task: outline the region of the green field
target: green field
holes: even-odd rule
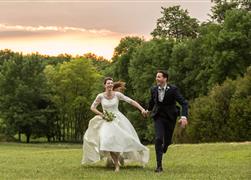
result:
[[[160,174],[154,173],[155,163],[154,146],[149,146],[151,153],[151,158],[149,164],[144,168],[143,168],[136,164],[130,164],[122,167],[120,173],[114,173],[112,168],[105,168],[105,163],[101,162],[95,165],[87,166],[80,165],[82,154],[81,145],[71,144],[44,144],[42,143],[36,144],[0,143],[0,179],[75,179],[155,179],[220,179],[218,180],[227,179],[251,179],[251,143],[226,143],[204,144],[194,144],[172,145],[164,158],[164,172]]]

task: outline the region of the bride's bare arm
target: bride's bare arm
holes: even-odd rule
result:
[[[91,109],[90,107],[91,111],[98,115],[102,116],[103,118],[103,113],[98,110],[96,109],[98,108],[95,108],[91,107]]]
[[[141,111],[142,112],[146,110],[137,102],[138,101],[133,100],[132,101],[130,104],[132,105]]]
[[[132,105],[141,111],[142,114],[146,113],[144,108],[136,101],[130,98],[119,92],[118,91],[118,96],[120,100],[126,101],[128,103]]]

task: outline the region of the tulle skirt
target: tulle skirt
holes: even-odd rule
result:
[[[103,159],[110,158],[110,152],[117,152],[124,161],[125,163],[130,162],[138,162],[144,165],[149,161],[149,150],[146,146],[142,145],[134,128],[130,122],[120,111],[115,112],[116,117],[113,121],[109,122],[105,121],[102,117],[98,115],[91,119],[89,123],[88,128],[85,133],[83,139],[83,153],[82,164],[90,163],[94,163],[99,161]]]

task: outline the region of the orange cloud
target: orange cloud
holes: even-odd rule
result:
[[[62,53],[66,53],[74,55],[81,55],[88,52],[91,52],[109,59],[112,57],[114,48],[118,45],[119,42],[122,37],[127,36],[138,35],[136,34],[126,34],[115,32],[109,30],[103,29],[87,29],[76,27],[42,26],[32,26],[12,25],[0,24],[0,40],[0,48],[3,49],[7,48],[16,51],[20,51],[25,53],[38,52],[42,54],[55,55]]]

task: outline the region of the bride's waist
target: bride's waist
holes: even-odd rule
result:
[[[121,112],[117,109],[104,109],[104,111],[112,112],[114,113]]]

